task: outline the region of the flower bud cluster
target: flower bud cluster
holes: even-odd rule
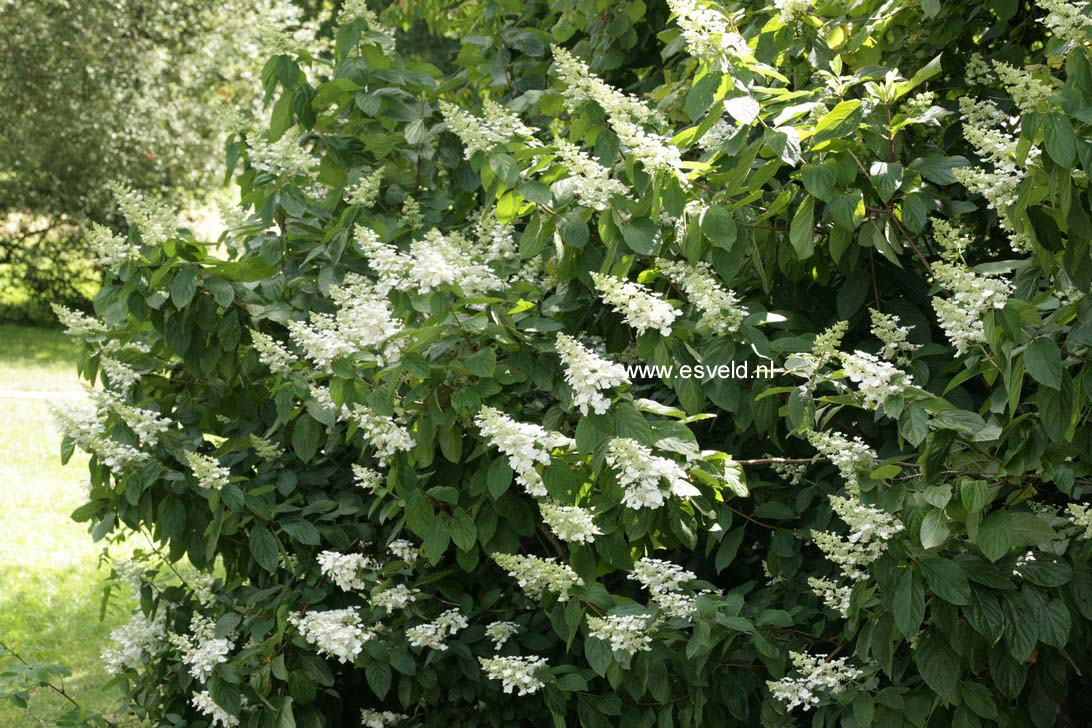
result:
[[[671,336],[673,322],[681,313],[670,304],[658,297],[641,284],[612,276],[593,272],[591,275],[596,289],[601,295],[603,301],[621,315],[626,322],[641,334],[650,329],[658,330],[663,337]]]
[[[442,613],[436,620],[406,630],[406,635],[411,646],[418,647],[425,647],[443,652],[447,650],[446,639],[467,627],[468,623],[465,617],[455,608]]]
[[[559,333],[555,345],[565,369],[565,379],[573,391],[573,402],[586,415],[589,408],[597,414],[603,414],[610,408],[610,401],[602,392],[618,386],[630,384],[625,368],[621,365],[599,356],[572,337]]]
[[[679,285],[702,315],[700,321],[718,334],[732,333],[738,330],[746,314],[736,293],[723,288],[712,273],[710,266],[703,261],[693,266],[681,261],[657,259],[655,264],[671,281]]]
[[[317,648],[318,652],[336,658],[343,663],[353,663],[363,648],[364,643],[373,638],[374,633],[364,630],[360,617],[354,608],[336,609],[337,610],[316,611],[290,615],[289,621],[306,641]]]
[[[546,658],[537,657],[508,656],[508,657],[478,658],[481,667],[488,677],[502,682],[502,688],[505,693],[516,691],[517,695],[521,696],[535,693],[544,686],[544,682],[536,677],[536,672],[547,665]]]
[[[494,553],[491,558],[514,579],[530,598],[540,600],[547,591],[558,593],[558,600],[563,602],[569,599],[571,589],[577,586],[583,586],[584,582],[571,567],[553,558],[545,558],[529,555]]]
[[[860,670],[847,665],[847,658],[825,659],[821,656],[789,652],[797,677],[787,676],[777,681],[768,681],[767,685],[773,697],[785,704],[790,711],[798,707],[808,710],[818,706],[828,699],[841,694],[850,683],[861,678],[863,674]]]
[[[606,461],[616,471],[618,481],[623,490],[622,503],[628,508],[635,509],[648,508],[653,509],[663,507],[666,495],[689,497],[699,495],[699,491],[690,483],[684,470],[672,460],[653,455],[649,448],[629,438],[614,438],[608,445]],[[666,494],[662,486],[663,480],[667,483]]]

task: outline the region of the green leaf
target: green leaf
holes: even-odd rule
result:
[[[705,76],[695,83],[688,93],[685,102],[685,111],[692,121],[696,121],[705,115],[712,105],[721,80],[719,74],[711,74]]]
[[[980,683],[963,683],[960,687],[960,691],[963,701],[971,711],[980,717],[989,720],[995,720],[998,715],[998,709],[989,689]]]
[[[964,478],[960,484],[960,496],[962,504],[968,513],[975,513],[983,509],[991,500],[991,494],[989,486],[986,481]]]
[[[856,130],[861,116],[860,107],[862,103],[858,100],[850,100],[841,102],[821,118],[815,128],[815,133],[812,139],[814,151],[824,148],[830,140],[852,136]]]
[[[923,547],[927,549],[935,548],[945,543],[951,533],[947,523],[947,518],[942,510],[935,509],[928,512],[922,522],[920,532],[920,539]]]
[[[1025,364],[1026,370],[1036,381],[1045,386],[1056,390],[1060,388],[1062,376],[1062,364],[1060,350],[1053,340],[1047,337],[1037,337],[1028,346],[1025,353]]]
[[[410,493],[406,500],[405,514],[407,524],[416,535],[423,538],[431,529],[435,516],[435,512],[430,500],[415,488]]]
[[[493,173],[509,187],[514,187],[518,182],[520,178],[520,169],[518,163],[510,155],[503,153],[493,153],[489,159],[489,166]]]
[[[724,107],[726,112],[735,120],[744,125],[749,125],[753,123],[760,113],[761,107],[758,101],[751,96],[747,95],[724,100]]]
[[[301,414],[295,423],[291,439],[293,451],[302,462],[309,462],[314,456],[318,448],[322,436],[323,426],[307,414]]]
[[[477,538],[477,532],[473,516],[467,511],[461,508],[457,508],[454,513],[450,526],[451,532],[451,540],[455,543],[457,547],[464,551],[468,551],[475,545]]]
[[[639,218],[627,222],[622,229],[623,238],[629,248],[635,252],[644,255],[653,255],[657,250],[659,243],[659,229],[655,222],[648,218]]]
[[[368,685],[376,696],[380,699],[384,699],[390,687],[391,681],[391,671],[388,663],[377,660],[367,660],[365,664],[365,674]]]
[[[1057,538],[1057,534],[1043,519],[1032,513],[1026,512],[1009,512],[1008,517],[1008,526],[1010,530],[1012,543],[1015,546],[1035,546],[1052,541]]]
[[[799,260],[809,259],[814,251],[814,197],[806,196],[802,204],[797,208],[790,225],[789,238]]]
[[[1044,146],[1051,159],[1063,168],[1071,168],[1075,160],[1077,147],[1077,138],[1072,124],[1067,116],[1060,112],[1053,112],[1044,119]]]
[[[963,156],[946,156],[938,154],[930,154],[915,161],[910,167],[921,173],[926,179],[939,185],[951,185],[957,182],[952,170],[968,166],[970,162]]]
[[[737,227],[731,212],[719,205],[714,205],[706,209],[702,215],[699,228],[712,245],[727,250],[731,249],[737,238]]]
[[[745,534],[743,528],[736,528],[727,534],[722,540],[718,548],[715,558],[715,567],[718,574],[734,561]]]
[[[280,543],[276,536],[265,525],[258,525],[251,530],[249,545],[251,554],[255,560],[262,568],[271,573],[275,573],[278,567],[280,552]]]
[[[584,643],[585,658],[586,658],[590,667],[601,677],[606,675],[607,669],[610,665],[612,660],[612,655],[609,643],[594,637],[589,637]]]
[[[182,309],[190,303],[194,297],[196,289],[197,272],[195,267],[187,266],[178,271],[171,284],[170,293],[172,302],[178,309]]]
[[[486,346],[465,359],[465,364],[470,373],[477,377],[486,378],[492,378],[494,374],[496,362],[496,354],[493,348]]]
[[[587,222],[576,211],[570,211],[558,217],[556,222],[558,234],[564,243],[578,249],[584,248],[588,241],[590,233]]]
[[[907,641],[911,640],[917,633],[924,618],[925,608],[924,589],[921,582],[912,569],[904,569],[900,575],[894,595],[892,610],[896,625]]]
[[[961,568],[954,561],[944,558],[925,559],[922,563],[922,568],[929,590],[942,599],[954,605],[969,605],[971,601],[971,587]]]
[[[1009,513],[1004,511],[997,511],[986,517],[980,526],[975,541],[982,552],[990,561],[995,562],[1008,553],[1013,546],[1014,538],[1011,523],[1011,517]]]
[[[937,695],[946,700],[951,696],[958,683],[960,668],[958,657],[949,646],[946,638],[936,633],[930,633],[919,645],[914,652],[914,657],[920,673],[925,682]]]

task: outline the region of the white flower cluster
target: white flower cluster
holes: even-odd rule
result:
[[[512,225],[500,222],[493,211],[486,211],[479,219],[475,225],[474,231],[477,247],[476,252],[488,262],[508,260],[518,257],[518,252]]]
[[[188,666],[192,675],[202,682],[206,682],[211,675],[216,666],[226,662],[228,653],[234,648],[234,642],[226,637],[220,638],[215,636],[216,626],[211,619],[195,613],[191,618],[190,635],[173,634],[169,636],[170,644],[180,651],[182,662]]]
[[[933,106],[936,99],[936,94],[930,90],[925,92],[921,92],[909,97],[902,102],[901,109],[902,113],[911,118],[919,117],[923,115]]]
[[[80,338],[90,336],[94,336],[105,333],[107,329],[103,323],[94,317],[88,316],[59,304],[51,304],[52,310],[60,322],[65,328],[65,333],[70,336]]]
[[[376,492],[383,486],[384,476],[376,470],[357,464],[353,464],[352,469],[354,476],[354,484],[358,487],[372,493]]]
[[[843,366],[846,376],[857,385],[864,398],[864,406],[875,409],[884,403],[887,398],[900,393],[907,384],[907,376],[892,364],[873,355],[858,350],[850,354],[842,354]]]
[[[381,187],[383,172],[382,167],[360,176],[356,184],[346,190],[348,204],[365,208],[371,208],[377,201]]]
[[[412,589],[402,584],[394,586],[374,593],[371,598],[371,605],[384,610],[389,613],[406,608],[412,603],[417,600],[421,592],[416,589]]]
[[[344,591],[356,591],[366,588],[368,582],[362,572],[375,569],[380,566],[371,559],[360,554],[346,554],[333,551],[321,551],[317,557],[316,561],[323,575]]]
[[[361,714],[361,724],[363,728],[387,728],[408,719],[408,716],[388,711],[378,711],[370,709],[362,709]]]
[[[212,490],[219,490],[230,482],[230,470],[221,464],[218,458],[186,450],[185,455],[186,462],[197,480],[200,487]]]
[[[454,636],[458,631],[467,627],[468,622],[458,609],[452,609],[443,613],[433,621],[406,630],[406,635],[412,647],[426,647],[440,651],[446,651],[448,648],[445,641],[449,636]]]
[[[251,166],[258,170],[277,176],[307,176],[319,161],[298,143],[299,133],[294,127],[285,132],[278,140],[270,142],[261,134],[255,134],[253,139],[248,139],[249,151],[248,156]]]
[[[107,390],[99,390],[92,392],[98,403],[100,416],[104,415],[106,410],[111,410],[117,414],[127,427],[133,431],[140,441],[142,445],[153,446],[158,442],[159,436],[168,430],[172,422],[169,418],[160,417],[158,412],[141,408],[124,403],[119,396]]]
[[[543,520],[560,540],[568,542],[591,543],[595,541],[595,536],[602,533],[594,523],[592,511],[576,506],[566,506],[540,501],[539,506]]]
[[[641,334],[650,329],[657,329],[664,338],[671,335],[673,322],[681,313],[669,303],[661,299],[641,284],[612,276],[593,272],[591,275],[596,289],[601,294],[602,300],[622,316],[626,323],[634,328]]]
[[[790,656],[796,672],[800,673],[799,678],[787,676],[777,681],[768,681],[767,686],[772,696],[786,705],[790,711],[801,705],[806,711],[816,707],[829,697],[841,694],[849,683],[861,678],[863,674],[860,670],[847,665],[847,658],[825,659],[821,656],[790,652]]]
[[[800,485],[804,480],[808,468],[808,464],[799,463],[778,462],[776,458],[768,454],[764,456],[775,461],[770,463],[770,468],[781,478],[791,485]]]
[[[352,416],[359,426],[365,438],[375,450],[375,456],[378,461],[385,465],[400,451],[407,451],[413,448],[414,442],[407,429],[396,422],[393,418],[377,414],[369,408],[360,404],[355,404],[352,411]]]
[[[649,448],[630,438],[614,438],[609,442],[606,457],[607,463],[616,470],[619,483],[623,489],[622,504],[628,508],[635,509],[648,508],[653,509],[663,507],[665,500],[665,494],[661,481],[667,481],[667,494],[682,497],[698,496],[700,492],[687,480],[686,472],[673,460],[653,455]]]
[[[369,31],[378,37],[377,42],[385,56],[393,56],[396,48],[396,42],[394,31],[381,23],[376,13],[367,7],[367,0],[345,0],[337,19],[338,23],[343,25],[350,24],[358,20],[363,19]]]
[[[972,85],[986,85],[990,84],[995,80],[993,72],[990,65],[980,53],[974,52],[966,63],[964,74],[967,84]]]
[[[270,336],[254,329],[250,329],[252,343],[260,361],[275,373],[287,374],[291,371],[291,367],[296,360],[295,355]]]
[[[1048,85],[1025,70],[994,59],[993,66],[999,81],[1010,95],[1022,114],[1036,113],[1041,102],[1048,100],[1053,93],[1053,89]]]
[[[419,555],[419,548],[406,539],[397,539],[388,544],[388,550],[391,555],[411,566],[415,564]]]
[[[259,458],[268,462],[274,462],[280,459],[284,454],[284,450],[281,446],[266,438],[250,433],[250,440],[251,444]]]
[[[839,433],[832,433],[809,431],[806,436],[810,444],[818,450],[820,454],[830,459],[846,482],[846,490],[852,494],[857,493],[861,473],[873,470],[876,453],[857,436],[852,440]]]
[[[740,306],[740,299],[733,291],[724,289],[713,275],[710,266],[704,262],[692,265],[679,261],[656,259],[656,265],[668,278],[681,287],[701,314],[701,321],[715,332],[721,334],[738,331],[747,312]]]
[[[112,471],[116,473],[147,460],[148,455],[131,446],[120,443],[108,437],[106,432],[105,413],[92,406],[88,402],[72,401],[63,407],[51,404],[49,408],[58,428],[63,435],[72,439],[76,446],[97,457]]]
[[[496,621],[489,624],[485,630],[486,635],[494,642],[494,647],[498,650],[510,639],[520,631],[516,623],[509,621]]]
[[[162,649],[164,636],[166,632],[166,613],[158,610],[154,617],[148,618],[138,608],[130,621],[112,630],[110,637],[113,644],[102,651],[101,658],[109,675],[116,675],[126,668],[139,670],[145,665],[148,657],[156,654]]]
[[[554,143],[559,158],[572,175],[574,194],[579,204],[598,211],[603,211],[609,209],[613,197],[628,198],[629,189],[624,183],[610,177],[610,171],[596,161],[581,148],[563,139],[557,138]]]
[[[1019,184],[1028,174],[1016,164],[1019,143],[1008,129],[1013,123],[990,101],[981,101],[968,97],[962,97],[960,103],[965,138],[992,167],[992,171],[978,166],[962,167],[952,170],[956,179],[971,191],[982,195],[998,214],[1001,225],[1009,234],[1013,249],[1026,252],[1031,247],[1025,235],[1013,221],[1009,208],[1017,201]],[[1034,160],[1041,152],[1033,146],[1025,155],[1028,160]],[[1028,99],[1024,99],[1026,103],[1033,103]]]
[[[504,693],[516,691],[518,696],[533,694],[543,687],[544,683],[536,677],[536,672],[547,665],[546,659],[538,657],[509,656],[509,657],[478,658],[479,662],[489,679],[501,680]]]
[[[1087,42],[1089,28],[1092,28],[1092,17],[1086,14],[1088,6],[1087,2],[1069,2],[1065,0],[1035,0],[1035,4],[1047,12],[1047,15],[1039,20],[1059,39],[1075,46],[1079,46]]]
[[[130,225],[139,231],[141,242],[146,245],[155,246],[161,245],[173,236],[178,223],[175,214],[168,205],[145,197],[143,193],[135,191],[120,183],[112,183],[110,187],[122,214]]]
[[[364,351],[374,351],[378,357],[380,364],[389,364],[399,359],[403,343],[397,336],[403,329],[402,324],[393,318],[389,301],[370,281],[356,274],[350,274],[343,285],[331,287],[330,294],[339,308],[332,314],[312,312],[308,322],[292,321],[287,324],[293,340],[320,369],[327,370],[334,359]]]
[[[912,326],[900,326],[898,316],[885,314],[875,309],[870,309],[871,323],[871,333],[879,339],[883,344],[880,354],[883,358],[900,366],[910,365],[912,354],[921,347],[908,341]]]
[[[984,343],[986,338],[983,320],[985,313],[991,309],[1002,309],[1012,292],[1011,284],[990,274],[978,274],[957,261],[959,247],[954,247],[964,239],[958,229],[943,220],[935,220],[934,233],[937,239],[948,251],[946,257],[950,260],[935,263],[932,268],[937,283],[952,293],[950,298],[933,297],[932,303],[940,325],[960,356],[965,354],[978,344]]]
[[[374,633],[364,630],[360,617],[353,608],[311,612],[290,615],[289,621],[306,641],[316,647],[319,653],[335,657],[342,663],[353,663],[362,649],[364,643],[373,637]]]
[[[682,183],[687,182],[681,172],[681,158],[679,149],[671,144],[668,139],[647,132],[641,125],[655,119],[655,115],[641,102],[610,86],[593,74],[587,64],[556,44],[553,48],[556,70],[563,84],[563,98],[570,113],[589,99],[600,105],[606,113],[610,125],[624,147],[643,163],[649,172],[664,171],[676,175]]]
[[[493,407],[484,406],[476,417],[475,422],[480,428],[483,437],[506,456],[520,483],[530,495],[540,497],[548,495],[540,474],[534,469],[536,465],[548,465],[550,461],[550,451],[556,448],[571,445],[570,439],[558,433],[550,431],[535,424],[518,422]]]
[[[815,0],[774,0],[773,5],[779,12],[782,20],[787,24],[794,23],[810,12]]]
[[[109,229],[95,222],[89,231],[86,242],[99,264],[108,268],[115,268],[140,257],[140,247],[132,243],[128,238],[118,235],[114,235]]]
[[[706,152],[718,150],[732,137],[739,132],[739,128],[734,124],[725,118],[721,118],[714,123],[698,141],[699,147]]]
[[[100,368],[106,376],[104,380],[110,388],[120,392],[126,392],[141,378],[140,374],[128,365],[112,357],[103,355],[100,359]]]
[[[449,129],[458,136],[465,146],[465,157],[470,160],[477,151],[491,152],[496,146],[506,143],[516,136],[533,137],[534,132],[520,120],[517,114],[487,98],[483,103],[483,117],[478,117],[448,102],[440,101],[440,108]]]
[[[609,615],[603,618],[588,616],[588,623],[591,636],[609,643],[613,651],[622,652],[633,654],[639,651],[650,651],[652,639],[650,631],[653,622],[647,615]]]
[[[1092,504],[1085,504],[1071,503],[1066,506],[1066,511],[1074,526],[1084,529],[1083,533],[1081,537],[1087,539],[1092,539]]]
[[[830,580],[813,577],[809,577],[807,582],[812,591],[821,598],[828,607],[839,614],[844,618],[848,617],[851,601],[852,587],[847,585],[840,585]]]
[[[211,727],[234,728],[240,725],[240,720],[219,706],[213,699],[208,690],[203,690],[194,694],[191,699],[191,704],[199,711],[209,717]]]
[[[584,582],[569,565],[560,563],[557,559],[526,555],[495,553],[491,558],[514,579],[530,598],[540,600],[546,591],[557,592],[559,601],[567,601],[570,595],[568,591],[577,586],[583,586]]]
[[[392,289],[413,290],[422,295],[446,285],[455,285],[468,297],[503,288],[504,284],[488,266],[477,261],[473,245],[456,233],[445,236],[435,229],[428,232],[422,239],[411,242],[409,253],[401,253],[393,245],[381,243],[374,231],[358,225],[356,240],[372,268],[379,276],[377,284],[378,292],[384,295]]]
[[[628,578],[639,582],[650,592],[653,601],[669,616],[677,618],[690,618],[696,609],[695,597],[683,593],[683,584],[696,579],[696,575],[674,563],[658,559],[644,557],[636,562],[633,571]]]
[[[903,530],[903,525],[894,516],[883,511],[863,504],[855,497],[832,496],[829,500],[835,512],[850,528],[849,536],[843,537],[832,532],[817,531],[812,534],[816,544],[828,559],[839,566],[846,577],[853,581],[862,581],[868,578],[868,567],[886,551],[888,541],[896,534]]]
[[[610,401],[602,392],[618,386],[631,384],[624,368],[626,367],[599,356],[572,337],[559,333],[556,339],[555,347],[565,367],[565,379],[573,391],[573,402],[586,415],[589,408],[597,414],[604,414],[610,408]]]
[[[722,71],[728,71],[728,62],[726,56],[745,57],[751,55],[746,39],[737,32],[733,31],[723,13],[697,0],[668,0],[668,5],[681,31],[691,55],[712,62]]]

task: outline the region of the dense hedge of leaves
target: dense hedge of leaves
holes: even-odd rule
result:
[[[144,531],[163,556],[135,574],[143,606],[117,665],[130,711],[165,725],[370,725],[1055,725],[1088,658],[1092,596],[1088,541],[1090,346],[1089,97],[1088,21],[1078,6],[918,2],[743,5],[579,2],[467,4],[430,22],[462,43],[450,68],[400,56],[388,31],[359,6],[343,14],[332,56],[301,49],[270,58],[262,75],[272,108],[270,129],[239,136],[229,149],[248,216],[227,237],[227,258],[183,232],[151,247],[138,220],[115,276],[94,302],[101,322],[71,320],[88,344],[80,372],[105,386],[97,412],[69,418],[66,445],[92,451],[90,500],[76,514],[98,537]],[[773,362],[774,378],[682,377],[680,367]],[[586,376],[617,372],[599,359],[676,367],[671,375],[620,377],[589,393]],[[581,541],[550,516],[559,505],[594,515]],[[561,361],[569,335],[588,349],[583,367]],[[527,658],[504,678],[489,668],[496,655]],[[654,495],[635,496],[633,474],[651,468]],[[516,634],[496,647],[496,622],[513,622]],[[507,554],[532,558],[525,577]],[[335,614],[323,635],[311,618]]]

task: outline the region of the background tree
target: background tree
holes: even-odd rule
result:
[[[277,0],[182,1],[163,4],[138,0],[95,0],[73,3],[56,0],[4,3],[0,16],[0,211],[0,287],[5,291],[0,316],[41,318],[50,301],[85,302],[98,283],[84,240],[91,222],[116,223],[118,218],[108,183],[120,182],[154,197],[170,198],[176,206],[200,203],[223,181],[223,142],[236,117],[251,121],[260,113],[259,77],[266,33],[292,26],[300,12],[290,3]]]

